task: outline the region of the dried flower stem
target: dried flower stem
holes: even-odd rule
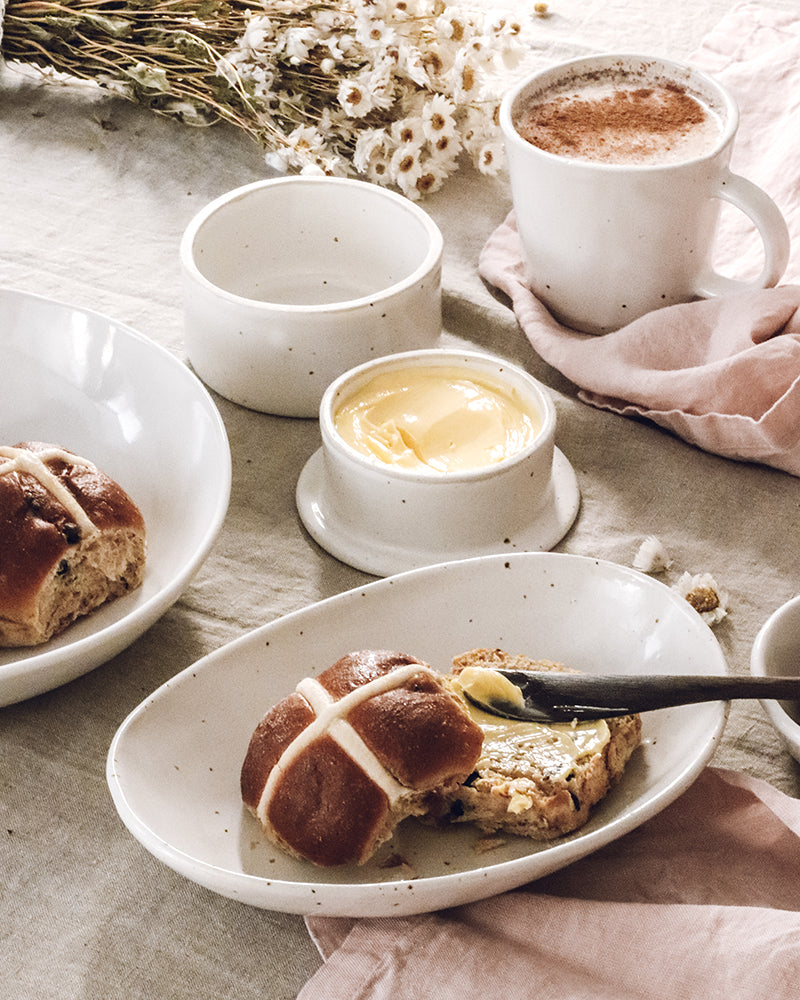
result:
[[[96,83],[157,112],[199,126],[225,120],[248,134],[267,150],[267,159],[286,168],[340,175],[359,174],[382,184],[395,184],[412,198],[437,188],[455,168],[459,152],[465,149],[482,172],[495,173],[501,162],[496,120],[499,97],[489,86],[495,72],[517,59],[524,46],[522,24],[498,11],[473,11],[446,0],[259,0],[251,4],[233,0],[8,0],[3,24],[2,57]],[[538,3],[533,17],[544,17],[548,8]]]
[[[116,0],[72,0],[67,4],[42,0],[9,0],[3,24],[2,55],[9,62],[17,61],[106,86],[162,115],[177,116],[189,124],[207,125],[224,119],[262,142],[279,140],[280,134],[261,119],[245,91],[220,78],[216,68],[221,52],[234,47],[249,14],[248,6],[239,0],[221,3],[192,0],[141,0],[127,5]]]

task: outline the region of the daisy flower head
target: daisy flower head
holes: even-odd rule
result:
[[[447,10],[436,20],[435,29],[437,37],[457,44],[461,44],[469,40],[477,30],[471,20],[462,13],[458,13],[456,8]]]
[[[497,176],[505,161],[504,145],[501,139],[497,137],[491,137],[481,143],[473,153],[473,162],[481,174],[488,176]]]
[[[669,569],[672,565],[672,560],[662,542],[655,536],[646,536],[641,544],[632,562],[634,568],[649,574],[661,573]]]
[[[448,85],[453,98],[458,103],[468,104],[478,98],[480,81],[478,71],[471,53],[465,49],[461,49],[457,55],[448,76]]]
[[[440,170],[445,170],[449,172],[455,169],[457,157],[463,147],[457,133],[452,135],[443,134],[428,143],[427,148],[432,160]]]
[[[727,616],[728,595],[717,583],[710,573],[693,574],[685,571],[672,589],[685,598],[709,626],[713,626]]]
[[[418,147],[404,145],[397,148],[390,159],[390,174],[392,182],[407,196],[413,200],[421,196],[416,186],[418,181],[422,174],[421,151]]]
[[[376,56],[383,52],[390,47],[397,44],[397,36],[393,25],[365,10],[360,12],[356,15],[354,38],[368,55]]]
[[[436,157],[429,157],[422,166],[420,174],[415,184],[416,196],[423,197],[440,189],[449,175],[448,165],[437,162]]]
[[[396,47],[396,71],[398,75],[411,81],[421,88],[425,88],[430,82],[423,54],[417,46],[401,40]]]
[[[390,132],[393,141],[399,148],[410,149],[420,149],[425,144],[426,136],[423,117],[419,116],[408,116],[393,123]]]
[[[441,92],[447,88],[446,78],[448,73],[452,68],[454,54],[448,46],[442,44],[437,40],[424,47],[421,53],[422,60],[430,87],[436,92]]]
[[[424,102],[422,113],[422,127],[426,138],[430,143],[443,136],[453,137],[457,134],[456,113],[456,107],[452,100],[445,95],[437,93]]]
[[[393,150],[389,137],[383,129],[373,128],[361,131],[356,141],[353,156],[353,161],[357,169],[371,181],[385,186],[391,183],[391,161]]]
[[[363,118],[373,109],[372,93],[368,82],[357,78],[344,77],[339,84],[337,94],[337,100],[344,111],[350,118]]]
[[[429,0],[372,0],[371,6],[376,16],[385,21],[399,23],[429,16],[431,7]]]
[[[316,158],[325,153],[325,137],[313,126],[299,126],[286,137],[287,145],[294,155],[296,164],[300,166],[312,162],[316,162]]]

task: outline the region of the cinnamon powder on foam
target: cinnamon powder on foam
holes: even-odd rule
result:
[[[704,107],[678,84],[666,83],[657,86],[620,88],[612,85],[601,87],[596,85],[588,92],[593,96],[583,97],[573,92],[561,94],[540,103],[533,104],[523,112],[518,125],[519,134],[539,148],[552,153],[585,159],[613,162],[640,162],[651,158],[664,161],[695,155],[700,149],[686,147],[708,146],[709,138],[718,134],[718,127]]]

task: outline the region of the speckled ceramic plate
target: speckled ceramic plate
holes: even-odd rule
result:
[[[381,539],[365,530],[354,531],[341,523],[325,494],[322,448],[313,454],[301,472],[296,491],[297,508],[304,526],[319,545],[340,561],[376,576],[386,576],[446,561],[453,561],[506,552],[525,552],[548,551],[561,541],[573,524],[580,506],[580,493],[575,471],[563,453],[557,447],[554,451],[552,475],[549,484],[530,514],[530,520],[517,533],[511,542],[503,535],[471,545],[454,546],[442,538],[434,548],[420,547],[411,536],[402,546],[382,544]]]
[[[384,579],[280,618],[208,656],[163,685],[128,717],[114,738],[107,760],[107,779],[117,811],[133,835],[157,858],[188,878],[223,895],[258,907],[295,913],[368,916],[413,914],[466,903],[516,887],[567,865],[628,832],[669,804],[692,782],[710,757],[724,726],[727,708],[720,702],[648,713],[644,718],[644,738],[619,785],[603,800],[584,829],[547,845],[515,837],[487,855],[476,852],[477,830],[466,826],[439,832],[408,819],[374,860],[365,865],[321,870],[280,853],[262,837],[258,824],[240,804],[238,775],[252,731],[267,708],[289,692],[303,676],[319,673],[347,651],[363,648],[391,648],[416,655],[446,673],[452,656],[477,646],[496,646],[538,657],[557,659],[589,672],[726,673],[724,658],[711,631],[688,604],[666,586],[634,570],[583,557],[549,553],[485,557],[438,565]],[[386,867],[381,863],[393,852],[407,860],[408,868]]]
[[[147,527],[148,555],[143,584],[138,590],[99,609],[44,645],[22,649],[0,650],[0,705],[7,705],[58,687],[106,662],[140,636],[176,601],[207,555],[227,512],[231,478],[229,445],[222,420],[207,390],[183,363],[140,333],[103,315],[21,292],[0,289],[0,346],[8,375],[0,395],[0,423],[4,444],[11,445],[26,439],[56,443],[90,460],[119,482],[141,509]]]

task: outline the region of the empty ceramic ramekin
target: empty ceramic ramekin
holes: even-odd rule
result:
[[[554,406],[545,389],[524,370],[504,360],[478,352],[447,349],[402,352],[354,368],[336,379],[326,390],[320,406],[321,448],[310,458],[297,483],[297,504],[301,519],[312,537],[335,558],[374,575],[385,576],[430,564],[505,551],[538,551],[551,548],[564,536],[578,512],[579,492],[574,470],[554,444],[556,417]],[[397,430],[390,416],[366,452],[353,443],[350,432],[340,431],[342,413],[357,396],[362,399],[394,385],[398,394],[406,393],[409,379],[418,382],[421,374],[435,382],[486,386],[501,399],[500,406],[532,415],[536,430],[531,439],[505,457],[473,458],[459,467],[444,470],[425,464],[406,467],[385,458],[385,441],[414,437],[413,419]],[[439,421],[449,429],[441,438],[445,449],[450,438],[477,436],[472,414],[454,412]],[[420,450],[412,440],[407,451]],[[495,406],[486,400],[475,405]]]
[[[185,230],[181,247],[186,352],[198,376],[222,396],[251,409],[285,416],[316,417],[324,390],[335,378],[356,364],[399,351],[436,346],[441,333],[441,261],[443,242],[439,228],[422,208],[397,194],[373,184],[341,178],[295,176],[252,183],[221,196],[198,213]]]
[[[751,654],[751,672],[757,676],[767,676],[800,677],[800,594],[777,609],[767,620],[758,633]],[[772,724],[778,732],[790,753],[800,762],[800,704],[766,699],[762,705]]]

